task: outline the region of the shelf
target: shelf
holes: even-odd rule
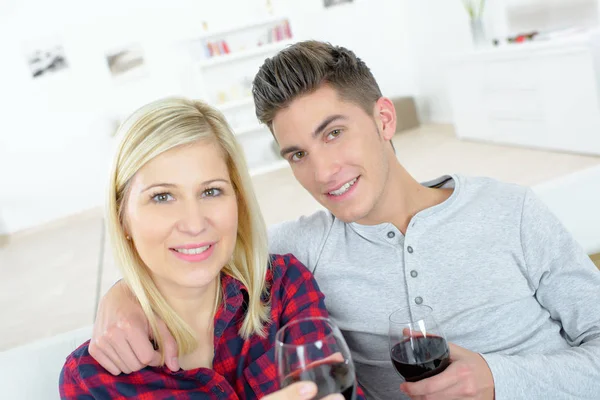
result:
[[[250,169],[250,174],[252,177],[283,169],[289,165],[287,161],[282,159],[282,160],[271,161],[262,166],[256,167]]]
[[[252,96],[247,96],[249,97],[245,98],[220,104],[221,105],[216,105],[217,108],[223,112],[226,112],[233,109],[246,107],[254,105]]]
[[[255,29],[264,26],[269,26],[281,21],[287,20],[289,18],[282,16],[272,17],[260,21],[249,23],[245,25],[238,26],[210,32],[210,31],[205,33],[201,35],[201,39],[211,39],[247,30]]]
[[[293,43],[293,40],[284,40],[272,43],[245,50],[236,51],[229,54],[216,56],[198,62],[197,65],[202,69],[210,68],[224,64],[230,63],[268,53],[275,52]]]
[[[514,59],[529,58],[535,55],[564,55],[586,51],[589,47],[589,43],[594,40],[595,35],[599,36],[598,32],[581,33],[559,37],[549,40],[535,40],[523,43],[513,44],[505,44],[496,47],[492,46],[459,53],[449,54],[447,58],[450,63],[460,63],[478,61],[493,61],[501,59]]]
[[[236,136],[241,136],[256,132],[262,131],[267,129],[268,128],[264,125],[257,124],[253,124],[251,125],[243,126],[239,128],[233,130]]]

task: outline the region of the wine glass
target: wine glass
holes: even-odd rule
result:
[[[310,317],[292,321],[280,329],[276,334],[275,353],[276,362],[281,386],[283,388],[299,381],[312,381],[318,386],[318,392],[314,399],[321,399],[330,394],[340,393],[348,400],[355,400],[357,389],[355,370],[348,347],[338,327],[330,319],[319,317]]]
[[[395,310],[389,317],[389,335],[391,360],[397,372],[408,382],[415,382],[436,375],[445,370],[450,363],[449,350],[445,337],[439,326],[432,315],[433,311],[431,307],[423,305]]]

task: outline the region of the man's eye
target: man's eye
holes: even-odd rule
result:
[[[337,137],[341,134],[341,130],[339,129],[335,129],[328,134],[327,139],[329,140],[333,139]]]
[[[157,203],[164,203],[173,200],[173,197],[168,193],[158,193],[152,197],[152,200]]]
[[[295,153],[294,153],[291,158],[292,161],[298,161],[304,157],[306,153],[303,151],[299,151]]]

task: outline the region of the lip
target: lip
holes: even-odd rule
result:
[[[187,245],[170,248],[169,249],[174,256],[184,261],[189,262],[200,262],[205,260],[209,258],[213,254],[216,243],[206,243],[204,244],[197,244]],[[209,245],[210,247],[202,253],[196,254],[184,254],[177,251],[174,249],[187,249],[201,247],[206,246]]]
[[[178,246],[171,247],[170,249],[187,249],[198,248],[206,246],[215,244],[215,242],[204,242],[206,243],[201,243],[189,244]]]
[[[360,181],[360,176],[355,177],[357,178],[353,178],[340,185],[335,189],[328,190],[328,191],[324,193],[328,200],[333,201],[341,201],[345,200],[354,193]],[[353,180],[354,179],[356,179],[356,182],[351,186],[347,192],[342,195],[338,196],[336,196],[329,194],[329,192],[334,191],[340,188],[347,183]]]
[[[335,186],[333,186],[325,190],[325,194],[329,195],[330,192],[335,191],[339,189],[347,183],[350,182],[355,179],[359,178],[358,176],[347,180],[340,184]]]

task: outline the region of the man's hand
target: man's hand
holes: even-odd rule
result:
[[[264,400],[304,400],[313,399],[318,391],[316,384],[309,382],[298,382],[262,398]],[[322,399],[325,400],[345,400],[342,394],[332,394]]]
[[[494,383],[492,374],[486,362],[481,355],[455,345],[449,344],[451,363],[446,370],[435,376],[413,383],[407,382],[402,384],[400,388],[412,399],[442,400],[465,399],[494,400]]]
[[[161,359],[160,353],[155,350],[149,338],[151,333],[144,313],[126,285],[122,282],[117,282],[103,298],[100,303],[89,347],[89,352],[106,370],[115,375],[137,371],[149,365],[158,366]],[[177,358],[177,344],[163,322],[159,319],[158,326],[165,345],[165,364],[173,371],[179,370]]]

